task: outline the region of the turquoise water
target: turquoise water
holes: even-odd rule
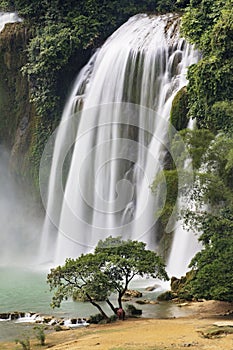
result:
[[[52,298],[52,294],[49,290],[49,286],[46,282],[47,272],[32,270],[34,269],[1,267],[0,270],[0,312],[18,311],[27,312],[31,311],[43,314],[52,314],[58,316],[75,316],[84,317],[91,312],[92,313],[96,311],[90,304],[78,302],[78,303],[71,300],[66,301],[62,304],[61,308],[53,310],[50,306],[50,303]]]
[[[61,308],[53,310],[50,306],[52,295],[46,282],[46,278],[47,272],[43,271],[36,271],[32,269],[25,268],[5,267],[0,267],[0,312],[20,311],[21,312],[33,312],[67,318],[74,317],[86,317],[98,313],[97,309],[89,303],[75,302],[71,300],[63,302]],[[143,317],[160,318],[180,317],[188,313],[187,309],[180,308],[173,304],[163,303],[153,305],[134,305],[143,310]],[[19,337],[24,333],[32,331],[33,325],[21,324],[14,323],[13,321],[2,321],[0,324],[0,341],[7,340],[14,340]],[[145,292],[145,281],[144,286],[140,280],[140,283],[134,282],[130,287],[136,289],[143,291],[143,298],[148,299],[156,297],[156,293]],[[110,310],[107,305],[102,305],[106,312]]]
[[[61,308],[53,310],[50,306],[52,295],[46,282],[46,272],[36,271],[29,269],[18,268],[0,267],[0,313],[15,311],[29,312],[29,311],[42,314],[53,315],[59,317],[86,317],[92,314],[97,314],[96,309],[88,303],[78,303],[71,300],[63,303]],[[33,324],[16,323],[12,321],[0,321],[0,341],[14,340],[23,336],[21,334],[33,332]]]

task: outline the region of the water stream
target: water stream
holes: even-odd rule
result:
[[[1,187],[1,222],[5,224],[1,234],[0,281],[0,291],[1,299],[0,312],[17,311],[31,311],[62,316],[73,316],[84,317],[97,312],[91,305],[84,303],[74,303],[71,299],[64,303],[61,309],[54,311],[49,307],[51,295],[46,284],[46,270],[38,270],[38,260],[47,267],[64,261],[65,257],[74,257],[92,250],[99,240],[111,235],[146,241],[149,248],[157,250],[159,242],[155,214],[162,200],[152,195],[150,186],[157,173],[163,170],[165,153],[169,151],[168,146],[169,117],[172,100],[181,87],[187,84],[186,75],[187,67],[198,60],[198,53],[179,36],[180,18],[176,15],[169,14],[161,16],[136,15],[115,32],[93,56],[77,77],[71,94],[64,110],[60,126],[47,145],[42,159],[40,176],[42,197],[47,210],[40,244],[38,240],[38,222],[30,222],[22,209],[22,200],[18,200],[14,182],[9,176],[5,160],[0,157]],[[180,309],[173,305],[144,305],[144,316],[155,317],[172,317],[181,315]],[[1,322],[0,339],[15,339],[16,333],[22,330],[22,326]],[[6,23],[20,20],[16,15],[0,13],[0,32]],[[49,178],[45,179],[43,170],[49,165],[44,161],[53,151]],[[9,267],[13,259],[17,265],[30,265],[32,269]],[[13,209],[15,221],[9,219]],[[156,296],[148,293],[147,297]],[[20,228],[18,218],[22,224]]]
[[[46,282],[46,277],[47,271],[36,271],[35,268],[26,268],[8,267],[0,267],[0,280],[5,282],[0,284],[0,294],[1,298],[0,313],[11,312],[34,312],[43,315],[47,315],[66,319],[82,317],[88,318],[91,315],[97,314],[98,310],[88,302],[74,302],[70,299],[62,303],[61,308],[53,310],[50,306],[52,295]],[[154,305],[142,305],[134,304],[134,306],[143,310],[142,317],[162,318],[179,317],[189,314],[188,308],[180,308],[175,304],[161,303]],[[12,341],[26,333],[33,332],[33,324],[28,324],[22,322],[18,323],[14,321],[2,321],[0,316],[0,342],[8,340]],[[132,283],[132,288],[142,291],[144,299],[155,299],[157,295],[162,291],[148,292],[145,291],[145,281],[138,280]],[[107,313],[111,314],[111,311],[105,303],[101,305]],[[146,286],[153,285],[154,281],[148,280]]]
[[[155,214],[162,199],[152,195],[150,186],[157,173],[163,169],[165,156],[168,146],[169,119],[172,100],[179,89],[187,84],[186,75],[187,67],[198,60],[198,53],[179,36],[180,17],[171,14],[161,16],[138,15],[133,17],[115,32],[82,70],[77,79],[63,114],[62,120],[56,135],[48,189],[42,188],[42,194],[47,210],[47,214],[44,225],[41,248],[41,261],[46,262],[50,259],[56,263],[62,263],[66,257],[74,257],[92,250],[99,240],[111,235],[145,241],[150,249],[157,249],[159,242]]]

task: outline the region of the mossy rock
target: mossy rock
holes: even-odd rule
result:
[[[158,296],[157,300],[160,301],[169,301],[177,297],[177,294],[174,293],[170,291],[167,291],[163,293]]]
[[[196,273],[192,270],[190,270],[190,271],[186,273],[186,275],[178,279],[179,278],[173,277],[171,279],[171,292],[176,294],[178,298],[182,300],[189,301],[193,300],[193,296],[188,285],[190,281],[194,278],[195,274]]]
[[[170,120],[172,124],[177,131],[179,131],[186,128],[188,124],[188,99],[187,90],[186,86],[179,90],[173,100],[172,105],[170,116]]]

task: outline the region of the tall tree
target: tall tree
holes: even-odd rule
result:
[[[189,83],[188,87],[189,105],[189,115],[197,119],[198,125],[209,129],[216,133],[221,130],[227,133],[233,133],[233,126],[232,99],[233,93],[233,63],[232,59],[233,47],[232,35],[233,31],[233,21],[232,0],[191,0],[182,19],[182,28],[184,36],[200,50],[202,57],[196,65],[191,66],[188,73]]]
[[[233,289],[232,291],[233,277],[232,273],[233,265],[233,140],[223,135],[218,135],[210,145],[202,160],[204,165],[201,172],[196,173],[196,180],[194,190],[192,195],[196,205],[194,212],[186,212],[186,219],[189,227],[199,232],[202,245],[202,250],[195,255],[191,262],[190,266],[192,270],[191,278],[181,291],[198,298],[215,299],[229,301],[233,301]]]
[[[160,257],[154,252],[146,249],[146,243],[131,240],[125,241],[118,237],[114,238],[110,236],[105,240],[99,242],[94,253],[101,257],[102,262],[101,269],[106,277],[107,276],[114,290],[118,295],[118,306],[122,309],[122,298],[129,286],[129,284],[136,276],[157,278],[165,280],[169,280],[165,270],[165,266]]]
[[[55,290],[52,303],[52,307],[59,307],[62,301],[76,293],[88,300],[91,303],[100,311],[104,318],[108,317],[96,299],[106,301],[115,314],[117,309],[109,299],[110,293],[117,293],[118,307],[122,309],[122,298],[134,277],[138,276],[145,277],[150,277],[168,280],[167,274],[165,270],[165,266],[160,257],[154,252],[145,249],[145,243],[129,240],[124,242],[120,237],[114,238],[110,237],[103,241],[99,242],[93,254],[82,255],[76,259],[67,259],[65,265],[52,269],[47,280],[50,286],[51,290]]]

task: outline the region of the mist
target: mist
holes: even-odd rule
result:
[[[17,183],[10,171],[9,166],[9,152],[0,145],[0,238],[1,242],[0,247],[0,265],[7,265],[12,266],[16,265],[29,266],[35,266],[37,262],[37,256],[40,243],[40,236],[43,219],[42,216],[35,206],[29,192],[22,185]]]

